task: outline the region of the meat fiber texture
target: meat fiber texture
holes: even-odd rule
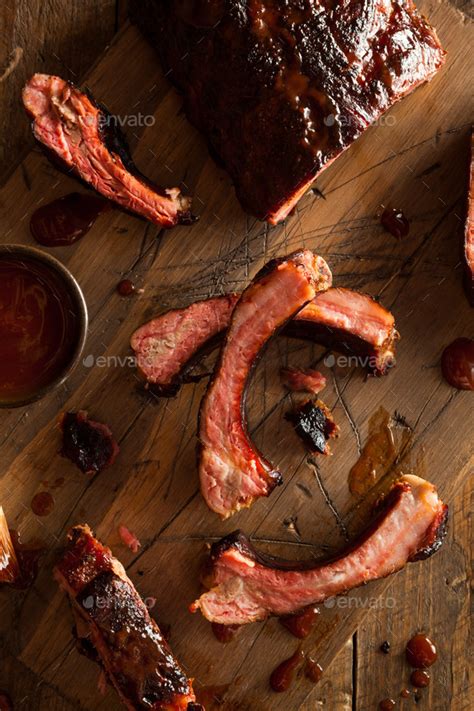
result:
[[[312,561],[286,561],[258,554],[246,536],[239,532],[230,535],[213,545],[203,583],[210,589],[191,605],[191,612],[199,609],[209,621],[221,624],[239,625],[263,619],[271,615],[284,615],[296,612],[312,604],[318,603],[375,579],[384,577],[400,569],[408,562],[428,557],[440,547],[446,532],[447,507],[440,499],[433,484],[415,476],[407,474],[394,485],[387,497],[384,507],[364,534],[336,559],[316,564]]]
[[[131,16],[158,51],[167,75],[183,93],[187,116],[207,137],[211,151],[230,173],[243,208],[274,225],[285,218],[318,175],[391,106],[421,83],[430,80],[443,63],[445,54],[433,29],[410,0],[369,0],[338,2],[307,0],[215,0],[211,2],[183,2],[179,0],[131,0]]]

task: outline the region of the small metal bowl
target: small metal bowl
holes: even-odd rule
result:
[[[77,340],[74,349],[68,362],[53,380],[40,388],[27,397],[20,399],[7,400],[0,395],[0,408],[14,408],[26,405],[36,401],[58,388],[65,382],[80,360],[87,337],[88,325],[88,312],[86,302],[82,291],[76,279],[65,265],[49,254],[36,248],[23,245],[13,244],[9,245],[0,245],[0,260],[5,256],[22,258],[38,262],[52,272],[59,276],[71,298],[75,307],[75,314],[77,318]]]

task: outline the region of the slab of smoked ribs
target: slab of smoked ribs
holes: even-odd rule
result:
[[[187,116],[207,137],[211,151],[230,173],[240,200],[246,210],[274,224],[284,219],[317,176],[369,126],[397,101],[421,83],[430,79],[443,63],[445,54],[434,31],[409,0],[190,0],[131,0],[131,17],[158,50],[167,76],[184,93]]]

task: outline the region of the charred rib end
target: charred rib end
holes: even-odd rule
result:
[[[429,527],[427,531],[421,548],[410,558],[410,562],[413,562],[427,559],[440,549],[446,536],[448,529],[448,506],[444,503],[435,519]]]

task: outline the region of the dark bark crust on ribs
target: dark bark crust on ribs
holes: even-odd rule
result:
[[[76,635],[80,641],[83,653],[101,664],[107,676],[128,708],[176,711],[190,708],[195,699],[191,683],[176,661],[166,640],[121,565],[112,555],[111,551],[95,539],[87,526],[76,526],[69,532],[69,546],[55,568],[55,577],[69,595],[76,621]],[[88,631],[85,645],[78,627],[86,627]]]
[[[187,116],[207,137],[211,151],[230,173],[243,206],[258,217],[274,223],[284,218],[317,175],[385,111],[419,84],[431,78],[444,61],[444,53],[434,31],[409,0],[331,2],[315,3],[310,0],[224,0],[183,2],[179,0],[132,0],[130,4],[132,18],[158,51],[167,75],[183,91]]]

